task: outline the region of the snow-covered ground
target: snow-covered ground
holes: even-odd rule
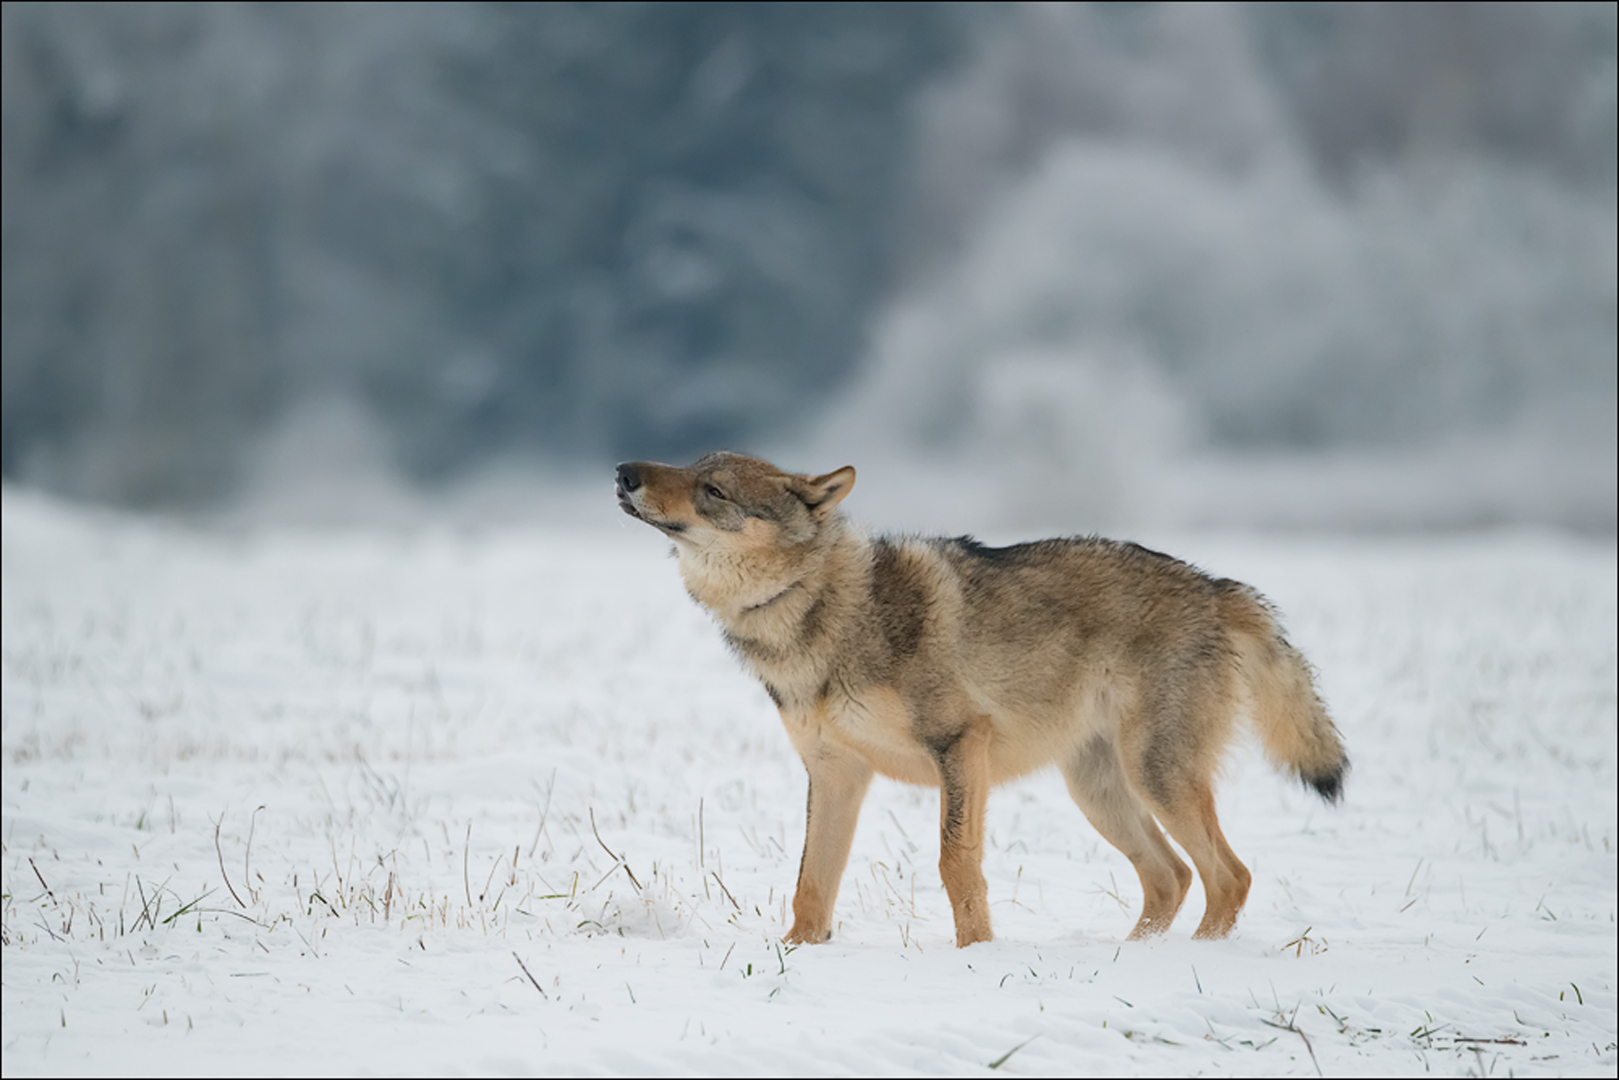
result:
[[[1267,769],[1250,746],[1234,755],[1219,797],[1225,832],[1255,874],[1250,902],[1230,941],[1193,943],[1200,891],[1161,940],[1124,942],[1140,901],[1130,865],[1093,833],[1052,773],[1013,784],[991,797],[986,863],[998,940],[958,952],[937,871],[936,794],[878,781],[866,806],[828,946],[780,946],[803,827],[804,778],[764,692],[743,675],[682,589],[659,536],[627,519],[571,529],[516,524],[487,529],[203,529],[74,509],[8,489],[3,500],[3,1073],[813,1073],[1266,1074],[1459,1072],[1612,1076],[1616,1066],[1616,559],[1614,542],[1535,532],[1392,538],[1154,536],[1143,539],[1267,592],[1314,663],[1355,762],[1344,805],[1329,809]]]

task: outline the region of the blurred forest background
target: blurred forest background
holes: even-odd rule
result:
[[[316,473],[371,453],[417,488],[448,487],[496,463],[602,473],[618,458],[682,459],[711,448],[800,448],[816,468],[873,458],[973,466],[991,486],[1018,477],[1006,520],[1067,499],[1093,519],[1177,518],[1167,504],[1225,505],[1224,519],[1439,526],[1522,519],[1613,532],[1619,349],[1615,4],[1523,4],[60,4],[7,2],[0,11],[4,478],[71,496],[140,507],[208,508],[238,497],[280,459]],[[1307,509],[1241,505],[1217,493],[1268,484]]]

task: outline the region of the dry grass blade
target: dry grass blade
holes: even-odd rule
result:
[[[546,791],[546,800],[527,856],[532,860],[547,821],[556,779],[556,770],[554,769]]]
[[[256,822],[256,814],[266,808],[261,804],[250,814],[250,829],[246,844],[246,849],[244,855],[244,878],[245,886],[256,903],[258,899],[257,892],[252,885],[252,877],[250,864],[251,850]]]
[[[1038,1034],[1031,1036],[1018,1044],[996,1059],[988,1064],[987,1068],[993,1070],[997,1069],[1005,1063],[1011,1056],[1038,1037]]]
[[[741,910],[740,906],[728,889],[716,871],[711,873],[715,881],[719,886],[727,900],[732,904],[733,908],[740,912]]]
[[[524,974],[535,988],[542,996],[548,1000],[548,996],[541,986],[526,966],[521,958],[514,949],[512,954]]]
[[[201,912],[200,903],[216,890],[209,889],[189,902],[182,905],[179,909],[163,920],[164,925],[174,924],[181,916],[193,911]]]
[[[157,926],[157,917],[160,913],[162,893],[171,879],[167,879],[157,887],[149,900],[146,896],[140,879],[137,875],[135,880],[139,896],[142,902],[142,908],[133,925],[133,929],[139,929],[143,921],[154,931]]]
[[[229,881],[224,864],[220,839],[220,833],[224,814],[216,824],[215,837],[216,852],[222,876],[229,892],[241,908],[245,909],[247,905],[241,901],[240,897],[235,892]]]
[[[615,862],[618,866],[622,866],[635,888],[640,892],[642,887],[625,860],[611,850],[601,838],[594,819],[593,807],[588,810],[593,833],[602,848]]]
[[[42,886],[45,890],[46,894],[50,896],[53,903],[57,902],[53,892],[45,881],[41,873],[35,864],[31,856],[28,860],[31,868]]]
[[[1298,1009],[1295,1009],[1294,1017],[1289,1017],[1285,1024],[1275,1022],[1261,1018],[1261,1022],[1278,1029],[1298,1034],[1303,1041],[1311,1058],[1312,1064],[1316,1069],[1318,1076],[1324,1076],[1314,1053],[1313,1048],[1307,1035],[1293,1023]],[[1278,1011],[1279,1019],[1281,1015]]]

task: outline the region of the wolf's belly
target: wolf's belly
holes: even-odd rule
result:
[[[783,713],[784,722],[801,756],[809,757],[824,740],[855,752],[879,773],[906,782],[935,787],[941,782],[938,769],[901,695],[889,687],[873,687],[852,695],[829,695],[807,708]],[[1066,758],[1083,741],[1099,733],[1111,736],[1116,725],[1111,689],[1103,686],[1041,710],[1017,709],[983,695],[971,695],[980,715],[991,727],[988,764],[991,783],[999,784]]]

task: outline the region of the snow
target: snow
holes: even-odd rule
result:
[[[1344,805],[1331,809],[1269,770],[1250,745],[1234,753],[1219,795],[1224,830],[1255,875],[1249,904],[1231,940],[1193,943],[1199,889],[1165,938],[1127,943],[1140,895],[1127,861],[1091,831],[1051,772],[1006,786],[991,797],[986,864],[998,939],[958,951],[937,869],[936,794],[878,781],[865,808],[828,946],[781,947],[803,825],[804,778],[764,692],[741,673],[705,616],[684,595],[660,537],[613,511],[603,486],[600,509],[576,523],[344,528],[194,525],[73,508],[9,488],[3,494],[3,1073],[83,1073],[845,1073],[1266,1074],[1451,1072],[1613,1076],[1616,1065],[1616,554],[1613,540],[1525,530],[1373,537],[1186,532],[1140,539],[1266,591],[1313,662],[1354,761]],[[857,491],[849,512],[874,526],[891,525]]]

